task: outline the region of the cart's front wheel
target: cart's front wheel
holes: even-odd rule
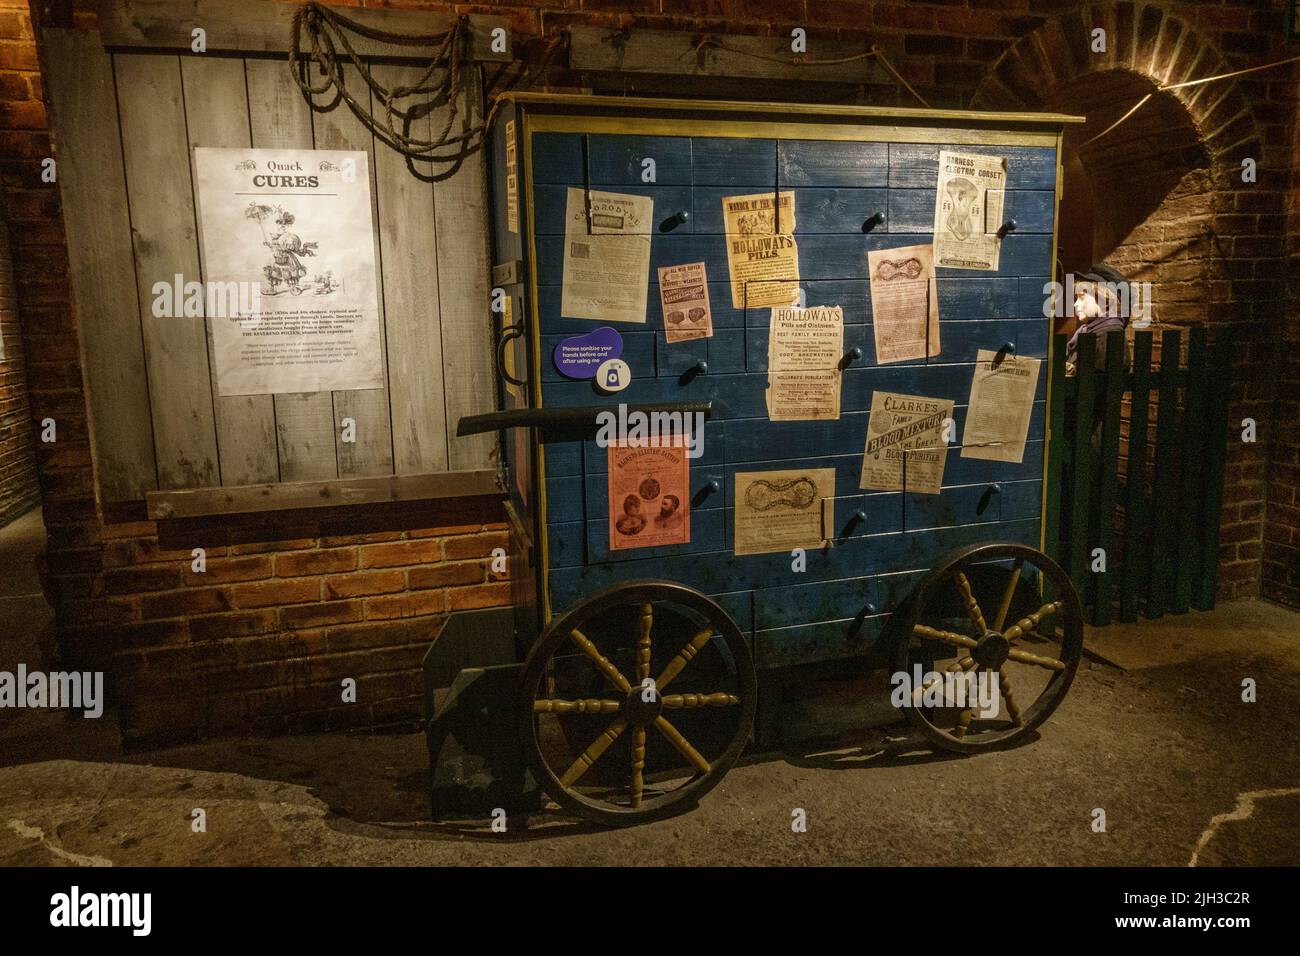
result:
[[[605,825],[622,826],[659,819],[690,809],[732,767],[749,737],[755,712],[756,682],[748,644],[728,614],[712,600],[685,585],[654,581],[616,585],[595,593],[547,627],[526,658],[518,708],[521,740],[543,790],[566,811]]]
[[[1014,745],[1047,719],[1064,697],[1074,677],[1082,650],[1083,621],[1080,603],[1068,576],[1054,561],[1031,547],[1010,542],[973,545],[948,555],[924,577],[890,621],[893,638],[893,701],[931,742],[949,751],[970,752]]]

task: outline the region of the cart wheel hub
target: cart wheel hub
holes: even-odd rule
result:
[[[623,713],[628,722],[634,726],[643,726],[652,723],[661,715],[663,708],[662,699],[657,689],[636,686],[628,693],[623,706]]]
[[[1006,638],[1000,633],[989,631],[972,650],[971,654],[973,658],[983,669],[992,670],[998,670],[1009,657],[1010,645]]]

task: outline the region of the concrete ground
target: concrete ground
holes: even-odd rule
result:
[[[884,678],[808,686],[788,708],[785,752],[749,756],[690,814],[630,830],[604,831],[549,811],[509,821],[507,833],[493,833],[486,821],[431,822],[425,789],[427,761],[422,735],[335,735],[215,742],[149,753],[121,754],[111,714],[96,722],[48,712],[0,711],[0,865],[266,864],[271,865],[802,864],[1296,865],[1300,856],[1300,615],[1260,601],[1239,601],[1218,609],[1092,631],[1087,645],[1100,656],[1085,660],[1070,694],[1036,739],[1012,751],[967,757],[931,753],[889,717]],[[19,568],[21,537],[39,542],[39,517],[0,532],[0,671],[40,658],[48,623]],[[806,811],[807,832],[791,832],[793,809]],[[1241,701],[1242,680],[1257,684],[1257,703]],[[206,832],[192,832],[193,809],[206,813]],[[1093,832],[1095,810],[1105,810],[1106,832]],[[834,739],[809,739],[834,727]]]

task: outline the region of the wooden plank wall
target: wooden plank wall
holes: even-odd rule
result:
[[[345,106],[324,114],[308,108],[282,59],[166,52],[106,52],[95,33],[47,29],[53,134],[70,245],[71,277],[83,344],[97,472],[104,502],[139,500],[149,491],[441,472],[488,467],[493,436],[454,437],[458,418],[493,409],[484,157],[476,153],[448,180],[430,184],[409,172],[405,159],[372,136]],[[369,160],[387,388],[372,390],[231,397],[218,396],[204,319],[153,317],[154,282],[205,279],[191,164],[195,146],[366,150]],[[420,74],[419,68],[385,64],[374,67],[382,83]],[[481,120],[481,89],[475,82],[466,93],[460,113]],[[356,443],[341,442],[343,420],[356,421]],[[437,113],[421,124],[425,132],[442,127]]]

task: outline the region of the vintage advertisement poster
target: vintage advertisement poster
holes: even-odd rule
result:
[[[940,335],[938,301],[933,264],[933,248],[930,244],[867,252],[874,340],[877,364],[918,360],[940,355]]]
[[[772,193],[726,197],[722,199],[724,223],[726,233],[733,308],[781,306],[791,305],[796,301],[800,277],[797,246],[793,235],[795,228],[795,193],[780,192],[778,212],[776,194]]]
[[[840,414],[841,362],[843,358],[843,312],[841,306],[804,308],[790,307],[772,309],[769,330],[767,409],[770,420],[837,420]]]
[[[797,548],[821,548],[834,531],[835,469],[820,469],[735,473],[734,538],[734,554],[741,555],[788,551]]]
[[[944,439],[944,422],[952,418],[954,403],[950,400],[898,394],[878,391],[873,393],[860,484],[862,489],[940,494],[948,444]]]
[[[199,148],[193,151],[204,276],[211,287],[251,288],[260,302],[255,315],[209,315],[218,391],[221,396],[382,388],[384,384],[368,156],[361,151]]]
[[[567,192],[561,310],[564,317],[646,324],[653,198],[570,187]]]
[[[713,333],[705,262],[659,267],[658,276],[666,342],[673,343],[712,337]]]
[[[972,382],[962,443],[962,457],[1018,463],[1023,461],[1025,447],[1041,363],[1038,359],[1005,355],[997,362],[998,352],[982,349],[977,352],[977,362]]]
[[[999,266],[1001,239],[998,234],[1003,222],[1004,193],[1007,173],[1006,158],[940,151],[934,223],[934,260],[937,267],[996,271]]]
[[[609,544],[611,551],[688,543],[690,539],[689,461],[682,438],[678,437],[670,441],[652,440],[643,444],[629,445],[611,445],[608,449],[608,474]]]
[[[507,202],[507,228],[512,233],[519,233],[519,220],[517,152],[515,140],[515,122],[512,118],[505,123],[505,151]]]

